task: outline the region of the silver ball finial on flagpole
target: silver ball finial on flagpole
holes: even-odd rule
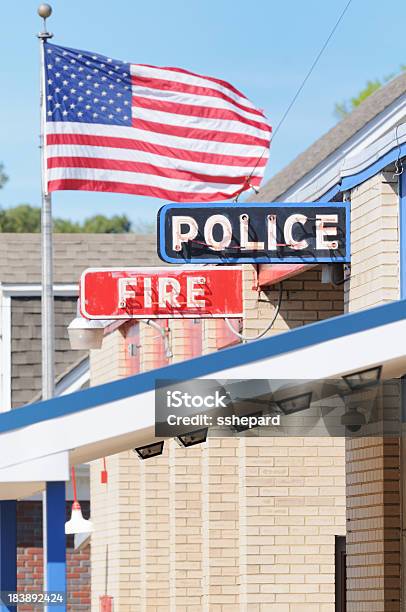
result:
[[[46,21],[46,19],[50,17],[52,13],[52,6],[46,3],[41,3],[43,4],[40,4],[37,10],[38,15],[43,19],[44,28],[43,30],[43,34],[47,34]]]
[[[52,7],[48,4],[44,3],[40,5],[39,6],[37,10],[38,14],[38,15],[44,19],[49,18],[52,13]]]

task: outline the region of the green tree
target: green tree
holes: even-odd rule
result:
[[[110,218],[103,215],[96,215],[85,220],[83,224],[66,219],[58,218],[54,219],[54,232],[59,233],[127,233],[132,231],[131,222],[126,215],[116,215]],[[37,233],[41,231],[41,209],[27,204],[22,204],[13,208],[5,209],[0,209],[0,232],[22,233],[26,232],[33,233]]]
[[[131,223],[126,215],[115,215],[109,219],[103,215],[96,215],[85,220],[83,224],[82,231],[86,233],[127,233],[131,231]]]
[[[343,119],[373,93],[382,87],[382,85],[386,83],[399,73],[406,71],[406,65],[401,65],[398,73],[394,74],[388,75],[382,79],[369,80],[363,89],[355,96],[346,101],[335,104],[334,114],[339,119]]]
[[[82,231],[80,224],[67,219],[55,218],[53,221],[53,228],[55,233],[78,233]]]
[[[0,210],[0,232],[7,232],[18,233],[27,232],[39,232],[41,225],[41,209],[39,208],[33,207],[27,204],[22,204],[13,208],[2,210]]]
[[[5,174],[4,170],[4,166],[1,162],[0,165],[0,189],[3,187],[8,180],[8,176]]]

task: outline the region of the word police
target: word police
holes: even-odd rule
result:
[[[290,263],[297,261],[330,261],[339,262],[348,261],[349,256],[347,240],[348,206],[345,202],[333,204],[256,204],[240,206],[236,205],[187,205],[183,207],[168,205],[161,209],[158,219],[160,227],[159,238],[159,253],[161,258],[170,263],[182,259],[187,262],[214,263],[221,261],[269,262]]]

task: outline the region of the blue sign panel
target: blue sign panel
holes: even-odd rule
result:
[[[170,263],[214,264],[259,263],[285,264],[300,263],[350,263],[350,206],[348,202],[326,203],[277,203],[221,204],[169,204],[161,208],[158,214],[158,255],[164,261]]]

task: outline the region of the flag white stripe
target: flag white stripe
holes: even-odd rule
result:
[[[219,141],[211,141],[180,137],[144,130],[132,127],[117,126],[113,126],[102,124],[96,124],[69,122],[47,122],[47,134],[79,134],[105,137],[126,138],[132,140],[138,140],[154,144],[191,151],[203,152],[224,155],[234,155],[240,157],[260,157],[267,158],[269,153],[269,149],[264,149],[263,146],[226,143]]]
[[[200,95],[198,96],[191,94],[179,92],[171,90],[160,90],[144,86],[132,85],[133,95],[148,98],[153,100],[169,102],[177,104],[186,104],[196,106],[203,106],[209,108],[214,108],[224,110],[229,110],[244,118],[262,123],[267,123],[266,119],[258,115],[254,115],[241,109],[221,98]]]
[[[131,63],[130,68],[131,75],[142,77],[159,79],[176,82],[199,87],[204,87],[216,90],[232,99],[236,102],[246,107],[258,110],[252,102],[243,96],[238,95],[234,91],[211,80],[185,73],[166,69],[164,68],[143,66]],[[197,93],[196,98],[200,97]],[[252,113],[257,116],[257,113]]]
[[[160,167],[177,170],[181,170],[216,176],[221,176],[225,175],[233,177],[246,176],[251,174],[253,167],[210,164],[179,159],[136,150],[84,145],[48,145],[47,150],[48,158],[61,157],[75,157],[86,158],[109,159],[123,161],[149,163]],[[253,176],[262,176],[264,171],[264,167],[258,167],[253,171]]]
[[[132,107],[132,115],[135,120],[139,119],[168,125],[222,132],[229,132],[235,134],[243,134],[266,140],[270,138],[270,132],[262,130],[238,121],[220,119],[206,118],[195,116],[171,113],[163,111],[146,109],[141,107]]]
[[[148,186],[175,191],[199,193],[216,193],[220,191],[226,192],[231,194],[238,190],[238,185],[234,184],[227,184],[196,181],[184,181],[176,179],[167,178],[149,174],[101,169],[73,168],[68,168],[52,168],[48,170],[48,181],[64,179],[73,179],[87,181],[96,181],[117,182],[129,184],[136,184]]]

